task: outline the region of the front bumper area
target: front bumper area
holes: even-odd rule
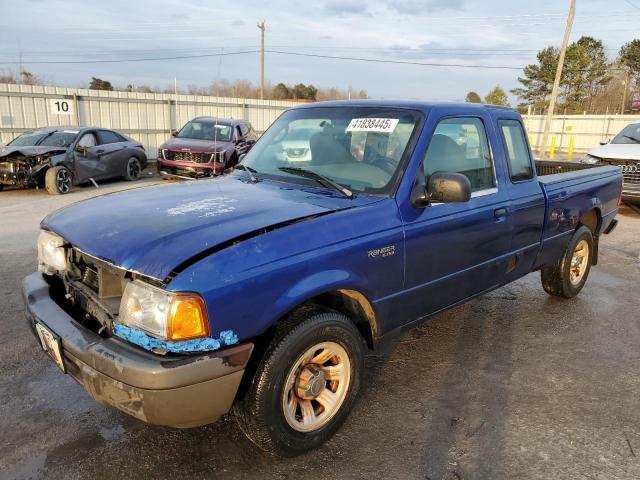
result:
[[[216,162],[205,163],[201,163],[182,161],[171,161],[158,158],[157,163],[157,167],[158,173],[173,176],[199,177],[221,175],[225,168],[225,164]]]
[[[63,356],[68,373],[77,381],[99,402],[113,406],[130,415],[148,423],[182,428],[198,426],[214,422],[222,415],[229,412],[253,348],[253,343],[246,343],[221,350],[204,354],[163,357],[143,350],[115,337],[104,338],[80,325],[50,297],[49,285],[40,273],[34,273],[23,279],[23,295],[26,307],[26,316],[32,331],[36,322],[41,322],[61,338]]]

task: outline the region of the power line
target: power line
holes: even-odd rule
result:
[[[632,7],[638,10],[640,10],[640,7],[636,5],[629,0],[624,0],[625,2],[626,3]]]
[[[32,61],[24,62],[22,63],[35,64],[85,64],[108,63],[144,62],[149,61],[158,61],[175,60],[201,58],[240,55],[254,53],[258,53],[260,50],[245,50],[247,51],[228,52],[214,53],[208,54],[188,55],[165,57],[146,58],[126,59],[85,60],[65,61]],[[0,62],[1,65],[14,64],[18,64],[19,62],[14,61],[12,62]]]

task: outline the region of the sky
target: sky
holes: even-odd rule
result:
[[[206,86],[216,79],[259,81],[259,30],[256,22],[266,20],[266,50],[290,53],[467,66],[461,67],[370,62],[266,53],[265,78],[272,83],[300,83],[366,90],[370,97],[450,101],[463,100],[470,89],[484,95],[498,83],[506,90],[516,87],[520,68],[535,61],[535,52],[549,45],[560,46],[570,0],[482,0],[390,0],[377,2],[360,0],[269,1],[123,0],[100,1],[40,0],[0,0],[0,72],[18,71],[19,65],[55,85],[73,87],[88,83],[93,75],[119,86],[147,84],[164,88],[176,82],[180,88],[189,85]],[[602,40],[613,59],[622,44],[640,36],[640,0],[578,0],[572,41],[586,34]],[[137,59],[200,56],[195,58],[139,62]],[[43,62],[84,62],[97,60],[101,63],[38,63]]]

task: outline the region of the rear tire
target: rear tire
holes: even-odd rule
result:
[[[591,231],[585,226],[581,226],[576,230],[563,255],[556,263],[541,270],[541,279],[544,290],[551,295],[566,298],[574,298],[582,289],[587,280],[590,271],[593,254],[593,237]]]
[[[346,418],[357,398],[363,366],[363,339],[354,324],[344,314],[331,313],[307,314],[307,318],[298,324],[277,334],[259,360],[255,373],[246,391],[233,408],[240,427],[253,443],[266,452],[288,457],[295,456],[315,448],[322,444],[336,432]]]
[[[139,179],[141,175],[142,170],[140,162],[137,157],[130,157],[127,162],[124,175],[125,180],[130,181],[134,181]]]
[[[71,172],[63,165],[57,165],[59,166],[50,167],[45,174],[45,187],[48,193],[52,195],[66,194],[71,190],[72,180]]]

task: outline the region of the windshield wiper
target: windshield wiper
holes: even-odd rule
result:
[[[627,138],[637,143],[640,143],[640,139],[637,138],[629,135],[623,135],[623,137]]]
[[[330,187],[340,192],[348,198],[353,198],[353,192],[341,185],[335,182],[329,178],[313,171],[301,168],[295,167],[280,167],[279,170],[292,174],[301,176],[313,179],[320,183]]]
[[[233,168],[236,169],[242,170],[247,172],[252,182],[252,183],[256,183],[259,181],[257,176],[255,175],[257,172],[256,170],[250,167],[246,166],[242,164],[238,164]]]

